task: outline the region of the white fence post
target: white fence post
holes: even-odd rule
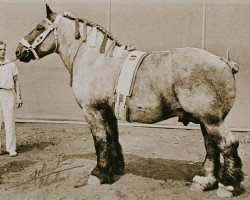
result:
[[[111,32],[111,0],[108,0],[108,31]]]
[[[207,0],[203,0],[203,9],[202,24],[202,46],[201,44],[203,51],[205,48],[205,40],[206,26],[206,8]]]

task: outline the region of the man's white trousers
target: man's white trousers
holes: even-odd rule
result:
[[[2,135],[1,128],[2,122],[4,121],[5,128],[6,134],[6,151],[10,153],[16,151],[16,144],[15,125],[15,107],[14,92],[11,90],[0,89],[0,150],[1,148],[1,133]]]

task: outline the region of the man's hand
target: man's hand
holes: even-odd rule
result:
[[[21,98],[17,98],[17,109],[21,107],[22,107],[23,103]]]

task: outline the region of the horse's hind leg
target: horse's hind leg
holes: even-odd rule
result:
[[[218,146],[224,158],[224,168],[222,176],[221,183],[219,183],[219,188],[217,192],[218,197],[219,196],[229,196],[236,195],[240,192],[241,188],[241,183],[244,179],[244,175],[242,171],[242,162],[238,154],[237,147],[238,149],[239,143],[239,142],[233,134],[225,124],[223,124],[217,128],[213,128],[211,129],[213,132],[218,134],[217,140]]]
[[[227,127],[223,122],[222,124],[218,125],[204,125],[207,131],[209,136],[214,143],[220,151],[220,152],[223,156],[224,160],[224,166],[223,173],[221,179],[221,183],[219,183],[219,188],[217,191],[217,195],[220,196],[227,197],[235,195],[240,191],[241,187],[241,181],[243,180],[242,163],[237,151],[239,144],[238,140],[235,138],[233,134]]]
[[[203,134],[206,152],[206,156],[205,160],[203,164],[202,176],[198,176],[198,175],[194,177],[192,187],[191,185],[191,190],[196,191],[200,191],[212,189],[217,186],[218,182],[218,177],[220,166],[220,151],[218,147],[214,141],[212,136],[207,131],[205,126],[201,123],[201,130]]]
[[[94,104],[90,105],[92,106],[85,107],[84,111],[85,117],[93,136],[94,142],[97,158],[97,163],[96,167],[92,170],[91,174],[100,180],[94,180],[100,183],[113,183],[113,176],[116,174],[122,174],[124,167],[124,160],[121,146],[118,140],[118,134],[117,121],[110,106],[108,104],[101,102]],[[93,180],[94,177],[90,177],[89,180]],[[93,183],[88,182],[92,185]]]

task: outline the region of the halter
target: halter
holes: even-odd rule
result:
[[[54,30],[54,35],[56,46],[54,52],[56,52],[58,48],[58,35],[57,31],[59,20],[60,22],[61,15],[57,15],[56,20],[55,18],[54,22],[50,21],[49,19],[45,18],[45,20],[49,25],[47,29],[37,37],[31,45],[28,42],[28,41],[23,38],[21,39],[20,43],[29,49],[33,54],[36,59],[40,59],[35,49],[35,48],[43,42],[52,30]]]

